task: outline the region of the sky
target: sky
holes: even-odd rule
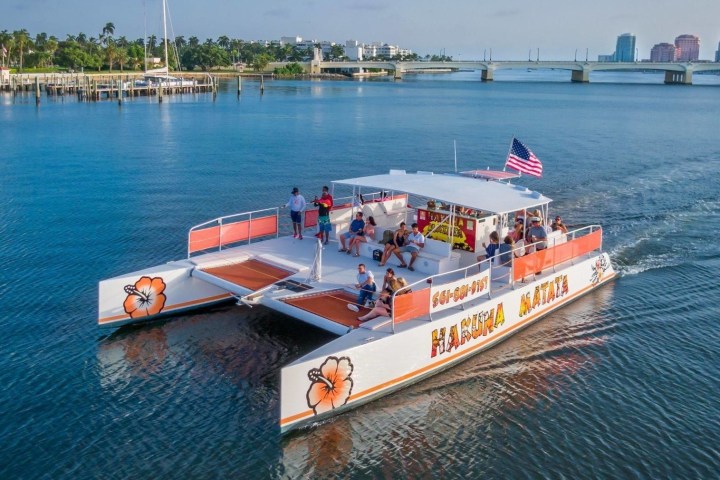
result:
[[[720,0],[493,0],[260,0],[168,0],[175,36],[196,36],[202,41],[224,35],[245,40],[271,40],[286,36],[299,36],[305,39],[343,43],[350,38],[365,43],[378,41],[408,48],[419,55],[444,53],[458,60],[477,60],[489,55],[490,48],[494,60],[522,60],[540,55],[540,60],[568,60],[584,58],[587,50],[590,60],[596,60],[598,54],[613,54],[617,36],[623,33],[635,33],[640,59],[648,58],[653,44],[672,41],[680,34],[697,34],[701,40],[700,59],[713,60],[720,41]],[[4,5],[0,12],[0,30],[12,31],[24,28],[33,36],[42,32],[64,39],[67,34],[83,33],[96,38],[108,22],[115,24],[115,35],[134,39],[143,37],[147,22],[147,33],[162,37],[161,0],[2,0]]]

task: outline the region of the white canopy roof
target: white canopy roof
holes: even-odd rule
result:
[[[428,172],[407,173],[403,170],[392,170],[387,174],[332,181],[334,184],[364,187],[386,191],[401,192],[438,200],[447,203],[492,213],[507,213],[539,206],[549,203],[553,200],[519,185],[512,185],[495,181],[488,181],[450,174],[435,174]]]

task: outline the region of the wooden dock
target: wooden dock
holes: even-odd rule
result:
[[[76,95],[81,101],[97,101],[105,99],[117,99],[120,103],[125,98],[131,98],[141,96],[157,96],[160,102],[163,96],[176,94],[217,93],[218,79],[208,74],[173,74],[177,81],[160,81],[144,82],[142,74],[111,75],[107,74],[89,75],[81,73],[71,74],[18,74],[10,75],[9,81],[0,85],[0,90],[15,92],[35,92],[37,102],[39,103],[42,90],[49,96]]]

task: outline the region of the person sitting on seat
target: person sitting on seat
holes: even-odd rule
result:
[[[385,244],[383,255],[379,264],[379,266],[384,266],[392,253],[396,249],[402,247],[405,243],[406,237],[408,234],[405,222],[401,222],[400,227],[394,234],[392,240]]]
[[[494,257],[499,247],[499,236],[497,231],[491,232],[489,237],[491,243],[487,246],[483,241],[482,245],[485,249],[487,255],[481,255],[477,257],[478,262],[482,261],[482,260]]]
[[[515,223],[514,230],[511,232],[509,234],[514,242],[521,240],[524,236],[524,223],[522,219],[518,218]]]
[[[357,318],[358,321],[363,322],[376,318],[380,316],[391,316],[391,293],[383,292],[386,295],[382,295],[375,303],[372,309],[366,314]]]
[[[368,220],[365,224],[361,234],[358,235],[351,239],[349,243],[348,252],[349,253],[355,250],[354,257],[359,257],[359,252],[360,244],[366,242],[370,241],[374,239],[376,223],[373,216],[369,216]]]
[[[505,266],[510,266],[512,262],[512,251],[515,247],[514,242],[511,236],[507,235],[504,239],[504,243],[499,245],[498,251],[499,255],[499,259],[500,265]]]
[[[418,225],[416,222],[411,225],[412,231],[407,237],[405,245],[394,249],[393,252],[399,259],[401,263],[400,268],[407,268],[411,271],[414,271],[413,265],[421,249],[425,244],[425,238],[423,234],[419,232]],[[406,265],[402,256],[402,252],[409,252],[411,255],[411,259],[409,265]]]
[[[554,221],[551,225],[552,231],[558,231],[558,230],[565,234],[569,233],[567,228],[562,221],[562,219],[560,216],[556,216]]]
[[[534,244],[536,250],[544,250],[547,246],[547,233],[545,229],[541,224],[541,218],[536,216],[531,218],[531,226],[528,230],[528,241],[532,244]]]
[[[362,234],[365,223],[362,218],[364,213],[358,211],[356,214],[355,220],[352,221],[349,227],[348,231],[340,235],[341,249],[338,251],[343,252],[351,253],[346,246],[346,241],[351,240],[357,236]]]
[[[358,266],[357,282],[354,286],[359,289],[359,291],[356,304],[348,304],[348,309],[358,312],[360,307],[364,307],[367,300],[372,298],[373,295],[377,288],[374,280],[374,276],[372,272],[366,269],[365,265],[361,263]]]
[[[384,292],[386,289],[390,289],[392,294],[398,287],[397,282],[393,268],[387,268],[385,276],[383,278],[383,282],[381,290]]]
[[[362,322],[376,318],[380,316],[392,317],[392,296],[395,291],[395,296],[403,295],[411,292],[411,289],[407,287],[408,283],[403,277],[392,278],[392,282],[396,287],[394,291],[392,288],[385,288],[376,302],[372,310],[365,315],[358,317],[358,320]]]

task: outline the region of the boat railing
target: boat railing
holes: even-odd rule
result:
[[[541,242],[514,248],[503,255],[509,255],[509,262],[501,263],[499,254],[466,267],[424,278],[394,292],[391,298],[392,312],[392,330],[394,334],[397,323],[426,316],[432,322],[433,315],[449,308],[465,308],[468,302],[484,297],[490,299],[497,290],[514,287],[528,278],[534,278],[544,270],[550,269],[554,272],[557,265],[568,261],[572,264],[577,259],[597,250],[602,252],[602,228],[598,225],[591,225],[568,232],[561,241],[540,250],[535,250]]]
[[[341,197],[333,198],[334,203],[331,209],[333,211],[345,208],[351,208],[355,207],[360,209],[363,205],[356,200],[357,197],[349,196],[345,196]],[[317,226],[318,222],[318,208],[307,208],[304,214],[303,227],[305,229]],[[380,201],[384,192],[370,192],[372,193],[363,194],[364,203]],[[308,201],[308,207],[312,207],[313,201]]]
[[[279,207],[239,213],[216,218],[191,227],[188,234],[188,259],[195,252],[219,251],[228,246],[243,243],[250,244],[254,239],[272,237],[278,237],[280,228],[279,223]]]

